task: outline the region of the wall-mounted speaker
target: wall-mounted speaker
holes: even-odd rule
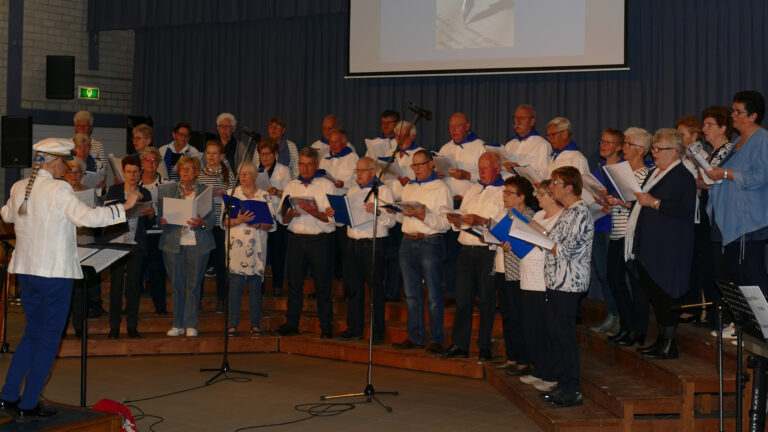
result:
[[[3,116],[1,121],[0,134],[0,166],[3,168],[24,168],[31,167],[32,163],[32,128],[33,124],[32,117],[26,116]]]
[[[46,99],[74,99],[75,93],[75,56],[60,56],[50,55],[46,57]]]

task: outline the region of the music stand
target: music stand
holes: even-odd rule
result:
[[[82,323],[81,356],[80,403],[80,407],[86,407],[87,373],[87,341],[88,337],[87,320],[87,292],[89,279],[85,274],[92,273],[97,275],[125,256],[129,254],[129,250],[117,248],[100,248],[78,247],[79,260],[84,273],[82,282],[83,286],[82,305]]]
[[[765,340],[761,327],[746,298],[738,285],[730,282],[717,280],[717,285],[722,295],[718,305],[717,323],[718,327],[718,364],[720,383],[720,395],[719,409],[720,431],[724,431],[723,422],[723,400],[722,335],[722,312],[726,307],[733,318],[737,333],[737,360],[736,383],[737,402],[736,409],[736,431],[740,432],[742,424],[743,389],[749,376],[742,371],[743,346],[743,332],[761,341]],[[754,378],[752,400],[750,412],[750,423],[759,423],[758,429],[749,428],[753,430],[763,430],[765,421],[767,372],[768,374],[768,360],[760,356],[750,356],[748,360],[748,366],[754,370]]]

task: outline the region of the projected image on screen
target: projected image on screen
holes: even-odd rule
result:
[[[437,49],[451,49],[501,47],[514,47],[515,28],[514,19],[514,8],[515,0],[437,0],[437,9],[435,31],[435,41]]]
[[[626,0],[350,0],[349,76],[362,76],[521,71],[610,69],[626,68],[625,45],[626,34],[625,21]]]

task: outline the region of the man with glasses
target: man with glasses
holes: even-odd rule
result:
[[[107,167],[107,160],[102,143],[92,138],[94,119],[93,115],[88,111],[78,111],[73,118],[75,132],[84,134],[91,137],[90,143],[91,147],[90,151],[97,164],[97,168],[100,170],[106,171]]]
[[[353,227],[347,226],[346,260],[344,267],[344,279],[350,291],[347,307],[347,329],[336,338],[343,340],[361,340],[363,335],[365,304],[365,284],[368,284],[373,305],[373,331],[372,338],[375,345],[383,343],[385,334],[384,283],[384,266],[386,238],[389,234],[389,229],[395,225],[395,216],[379,208],[377,225],[375,255],[376,273],[372,279],[373,264],[372,259],[374,252],[372,240],[374,236],[373,221]],[[359,159],[355,171],[356,180],[349,190],[348,195],[359,194],[368,194],[377,178],[375,161],[367,156]],[[393,193],[389,187],[383,184],[379,188],[380,205],[393,202]],[[364,204],[366,212],[373,213],[373,197]],[[333,216],[333,209],[329,208],[326,213]]]
[[[159,149],[163,162],[171,180],[180,181],[179,173],[173,169],[180,158],[184,155],[191,156],[202,160],[202,153],[189,144],[191,133],[191,127],[188,123],[180,122],[175,127],[173,131],[173,140],[171,143],[164,145]]]
[[[440,212],[441,207],[452,207],[451,189],[442,181],[434,171],[434,162],[430,153],[423,149],[415,152],[412,158],[412,168],[416,177],[403,188],[403,202],[418,202],[422,206],[408,206],[402,212],[402,240],[400,248],[400,265],[404,283],[408,313],[407,324],[408,338],[401,342],[393,344],[394,348],[405,349],[423,348],[428,340],[427,353],[438,354],[443,351],[444,335],[443,327],[444,317],[444,301],[441,283],[445,247],[444,234],[450,227],[448,220]],[[423,288],[426,283],[430,319],[430,333],[428,339],[425,325]]]
[[[486,152],[478,159],[478,183],[474,185],[466,192],[460,208],[461,216],[447,215],[448,220],[459,233],[458,240],[461,246],[455,268],[456,286],[456,314],[452,332],[452,343],[444,353],[445,357],[467,358],[471,339],[474,299],[478,295],[480,316],[478,344],[480,361],[492,361],[492,347],[491,334],[496,305],[494,278],[492,272],[496,247],[486,244],[479,238],[463,230],[487,226],[491,220],[499,220],[506,215],[503,196],[504,182],[501,176],[502,165],[499,157],[496,153]]]
[[[300,173],[297,179],[290,181],[285,188],[280,206],[280,222],[289,228],[286,257],[287,261],[287,274],[289,287],[286,318],[286,323],[277,328],[280,336],[296,335],[299,331],[299,320],[302,309],[304,279],[308,265],[312,271],[322,338],[332,338],[333,318],[333,306],[331,297],[332,267],[331,248],[335,226],[325,212],[328,205],[327,194],[335,194],[336,190],[334,186],[318,169],[318,151],[311,147],[305,147],[300,151],[298,165]],[[290,197],[312,197],[315,201],[313,205],[303,201],[296,209],[284,202]]]
[[[567,118],[561,117],[556,117],[549,122],[546,129],[547,133],[547,138],[551,145],[553,150],[548,163],[545,173],[548,178],[555,169],[566,166],[572,166],[578,170],[582,175],[590,171],[587,160],[582,153],[577,145],[572,139],[572,128],[571,123]]]
[[[330,150],[330,135],[332,131],[339,129],[339,125],[338,118],[332,114],[324,116],[321,126],[322,137],[310,145],[317,150],[320,158],[321,158],[328,154]],[[354,146],[348,143],[346,144],[354,151]]]
[[[515,134],[505,146],[506,152],[510,155],[513,162],[507,162],[504,166],[530,166],[542,179],[549,178],[548,172],[545,172],[548,164],[548,159],[552,150],[549,142],[539,134],[535,127],[536,117],[536,112],[533,106],[525,104],[517,107],[513,117]]]

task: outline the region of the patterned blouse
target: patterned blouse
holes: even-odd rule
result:
[[[504,265],[505,281],[516,281],[520,280],[520,263],[521,259],[514,253],[510,251],[508,252],[502,250],[504,254]],[[532,220],[536,212],[529,207],[527,207],[520,213],[529,220]]]
[[[591,255],[594,231],[594,224],[588,207],[584,200],[579,200],[564,211],[548,236],[556,243],[556,255],[546,251],[545,279],[548,290],[567,292],[586,292],[589,286]]]

